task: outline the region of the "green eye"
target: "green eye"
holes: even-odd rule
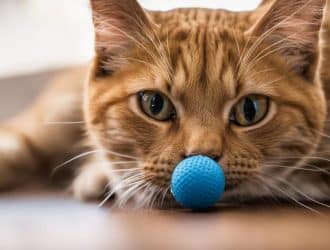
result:
[[[156,91],[143,91],[138,93],[139,99],[140,107],[145,114],[154,119],[160,121],[166,121],[174,118],[176,113],[173,105],[169,99],[168,97],[161,93]]]
[[[261,121],[267,114],[269,107],[269,98],[265,96],[259,95],[249,95],[247,96],[242,98],[234,107],[231,114],[230,120],[236,124],[236,125],[243,126],[250,126],[255,124]]]

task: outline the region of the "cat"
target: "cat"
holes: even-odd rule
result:
[[[265,1],[254,11],[236,12],[200,8],[176,9],[164,12],[144,10],[136,0],[90,0],[95,31],[95,57],[90,65],[66,72],[59,76],[33,105],[21,114],[0,124],[0,190],[16,187],[45,171],[57,172],[79,158],[89,158],[77,171],[70,188],[77,199],[86,200],[102,199],[104,203],[115,194],[117,205],[124,206],[129,203],[139,207],[171,207],[176,205],[170,191],[171,174],[177,163],[186,157],[200,154],[209,156],[222,165],[226,178],[226,188],[222,201],[236,203],[262,198],[284,198],[313,209],[302,202],[306,201],[323,204],[330,198],[330,192],[327,105],[330,82],[330,0],[283,0]],[[80,151],[79,155],[62,164],[58,164],[63,157]]]

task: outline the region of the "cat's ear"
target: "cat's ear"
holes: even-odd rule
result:
[[[121,67],[126,62],[122,57],[141,43],[142,45],[147,33],[150,35],[152,24],[142,7],[138,4],[136,0],[90,0],[92,10],[94,27],[95,29],[95,48],[97,64],[96,69],[98,75],[110,75]]]
[[[268,43],[268,52],[279,52],[285,59],[289,68],[293,70],[297,73],[306,77],[312,77],[313,73],[313,65],[316,61],[317,53],[319,32],[322,19],[322,12],[325,4],[325,0],[275,0],[269,7],[265,13],[247,33],[260,39],[259,41],[262,42]]]

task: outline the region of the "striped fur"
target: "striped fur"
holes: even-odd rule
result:
[[[119,206],[133,199],[138,206],[172,205],[173,200],[169,191],[171,173],[178,162],[188,155],[205,154],[218,159],[226,174],[227,184],[224,200],[234,202],[264,197],[278,197],[293,199],[319,201],[328,199],[330,195],[327,148],[327,85],[330,81],[327,64],[330,54],[328,46],[330,42],[329,3],[322,0],[266,1],[253,12],[232,12],[224,10],[196,9],[177,9],[165,12],[143,10],[135,0],[91,0],[95,30],[95,58],[90,68],[84,88],[78,83],[75,87],[61,86],[58,93],[53,89],[23,116],[17,117],[18,121],[32,120],[45,121],[49,113],[56,117],[67,117],[70,121],[74,115],[83,121],[91,151],[81,155],[92,155],[91,159],[82,167],[72,185],[75,196],[81,199],[99,198],[106,185],[113,187],[106,199],[116,192]],[[44,130],[39,126],[26,128],[14,120],[2,131],[13,130],[12,136],[16,138],[20,132],[38,152],[28,153],[25,147],[30,148],[23,139],[18,139],[23,146],[16,146],[15,155],[28,154],[32,159],[23,162],[40,170],[42,164],[33,162],[40,157],[50,160],[67,151],[61,140],[70,140],[69,146],[84,138],[81,128]],[[271,109],[264,121],[250,128],[241,128],[229,123],[230,110],[240,98],[249,94],[262,94],[270,97],[272,101]],[[145,116],[137,103],[137,93],[142,90],[159,90],[169,97],[177,109],[177,119],[170,122],[158,122]],[[16,179],[12,165],[25,165],[17,159],[9,161],[8,152],[3,149],[0,153],[0,172],[5,180],[0,180],[0,186],[8,186],[8,180]],[[72,93],[71,100],[76,100],[70,109],[54,108],[49,95],[60,99],[61,92]],[[59,141],[50,144],[53,137]],[[84,98],[78,98],[83,91]]]

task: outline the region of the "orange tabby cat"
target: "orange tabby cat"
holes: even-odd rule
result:
[[[200,9],[177,9],[166,12],[144,11],[135,0],[91,0],[95,33],[95,58],[91,66],[67,73],[58,79],[32,107],[17,117],[3,124],[0,130],[0,188],[13,187],[35,175],[47,166],[57,166],[54,171],[68,163],[57,165],[60,159],[81,149],[80,145],[89,145],[90,151],[83,151],[79,157],[91,157],[80,169],[72,185],[73,194],[80,199],[108,198],[116,193],[118,205],[124,205],[132,199],[137,206],[166,206],[173,203],[169,188],[170,175],[177,163],[187,156],[201,154],[210,156],[223,166],[227,181],[224,201],[234,202],[263,197],[276,197],[317,202],[330,198],[329,159],[327,127],[327,104],[325,95],[330,84],[330,1],[316,0],[286,0],[266,1],[254,12],[233,12],[222,10]],[[105,188],[110,186],[110,192],[103,196]]]

